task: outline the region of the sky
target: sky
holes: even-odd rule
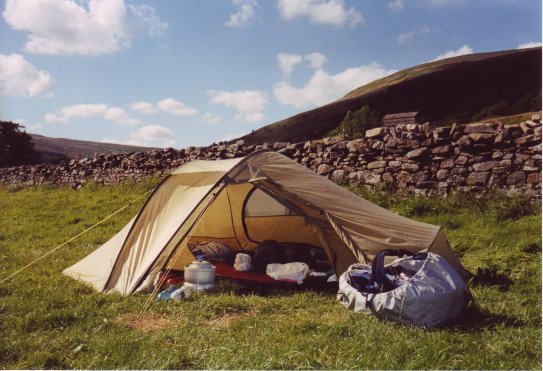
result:
[[[18,122],[29,132],[48,136],[146,146],[184,148],[190,146],[203,146],[241,136],[261,127],[337,100],[353,89],[400,70],[431,61],[465,54],[541,46],[542,20],[541,0],[156,0],[2,0],[0,4],[0,120]]]

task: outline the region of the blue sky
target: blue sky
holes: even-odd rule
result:
[[[193,145],[205,145],[246,134],[252,130],[335,100],[357,87],[396,71],[432,60],[463,54],[541,46],[541,2],[537,0],[260,0],[160,0],[6,0],[1,2],[0,39],[0,118],[21,123],[30,132],[49,136],[150,146],[182,148]]]

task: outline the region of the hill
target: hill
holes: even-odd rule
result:
[[[53,138],[29,133],[36,148],[41,154],[43,162],[56,162],[63,159],[81,159],[87,157],[91,157],[96,153],[113,154],[135,152],[143,152],[152,150],[156,148],[96,142],[71,139],[61,138]]]
[[[398,72],[353,90],[337,101],[263,127],[241,138],[250,144],[263,142],[286,141],[293,142],[321,138],[331,130],[336,128],[349,110],[353,111],[367,105],[381,114],[418,111],[421,120],[439,123],[476,121],[491,117],[541,110],[541,47],[537,48],[474,54],[427,63]]]

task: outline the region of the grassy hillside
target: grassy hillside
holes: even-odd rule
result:
[[[496,116],[517,114],[541,109],[541,48],[528,49],[468,55],[424,64],[401,71],[354,90],[341,99],[319,108],[308,111],[258,129],[242,138],[250,143],[281,141],[299,141],[320,138],[339,125],[348,110],[354,111],[366,104],[381,114],[418,111],[422,120],[434,122],[464,122]]]
[[[0,286],[0,367],[10,369],[26,368],[147,369],[318,369],[541,369],[541,208],[522,199],[477,200],[469,197],[442,199],[402,198],[385,193],[367,194],[359,190],[352,190],[390,209],[421,221],[443,225],[454,249],[467,269],[476,274],[470,285],[477,306],[470,307],[457,321],[442,329],[430,330],[378,321],[375,317],[348,311],[337,302],[334,293],[283,289],[254,292],[232,281],[220,281],[216,292],[192,297],[180,303],[154,301],[141,318],[136,317],[147,299],[145,295],[126,297],[96,293],[87,286],[62,275],[61,271],[82,258],[107,240],[127,223],[145,200],[138,202],[122,213]],[[0,189],[0,280],[153,187],[154,181],[134,184],[128,183],[108,187],[89,185],[78,191],[67,188]]]
[[[153,149],[148,147],[134,146],[97,142],[60,138],[53,138],[35,134],[29,134],[31,137],[36,149],[41,153],[43,162],[54,162],[63,159],[79,159],[87,157],[91,157],[96,153],[103,153],[110,154],[136,152],[149,151]]]

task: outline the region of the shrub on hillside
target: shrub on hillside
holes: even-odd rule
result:
[[[380,115],[371,109],[368,105],[365,105],[357,111],[353,112],[349,110],[344,118],[337,128],[329,133],[329,136],[339,135],[342,139],[350,140],[363,137],[366,130],[376,127],[380,125]]]
[[[9,121],[0,121],[0,168],[5,167],[16,166],[39,163],[40,159],[40,153],[35,149],[30,136],[24,131],[24,127],[16,123]]]

